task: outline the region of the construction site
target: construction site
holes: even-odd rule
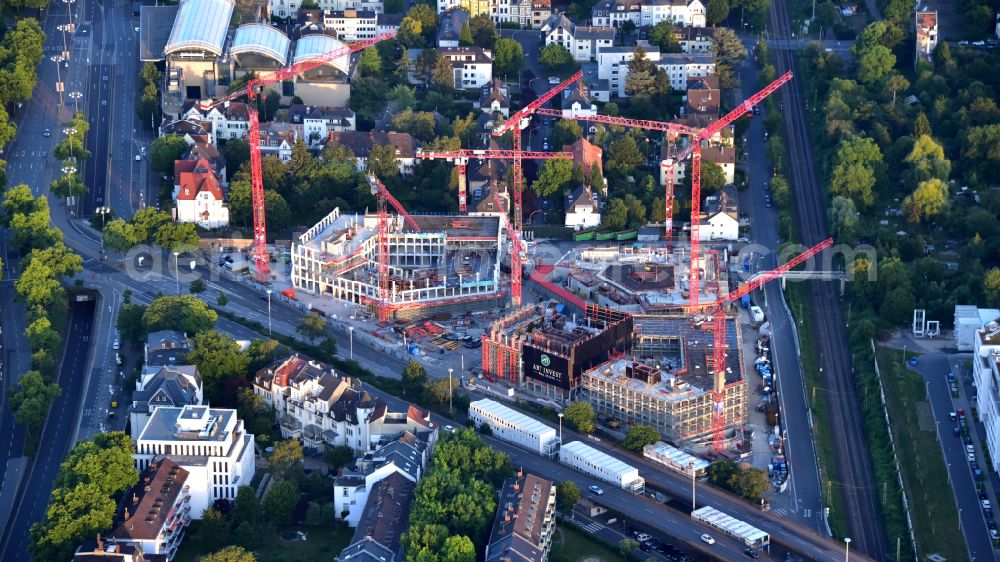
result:
[[[504,236],[499,215],[405,215],[401,213],[387,216],[384,233],[381,218],[376,214],[342,214],[338,207],[293,242],[291,278],[294,289],[318,296],[326,296],[386,312],[386,318],[403,319],[426,318],[439,314],[461,315],[465,313],[492,309],[502,305],[505,295],[502,284],[498,254]],[[386,276],[380,275],[384,252]]]

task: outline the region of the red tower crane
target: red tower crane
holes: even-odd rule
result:
[[[738,300],[764,284],[779,277],[832,245],[832,239],[826,239],[775,269],[756,276],[728,294],[713,301],[699,303],[712,316],[713,352],[711,368],[714,374],[712,394],[713,414],[711,425],[713,450],[721,454],[724,448],[725,408],[725,396],[727,364],[727,332],[725,306]]]
[[[378,34],[370,39],[355,42],[315,57],[309,58],[263,76],[249,79],[245,85],[210,103],[202,104],[203,108],[207,110],[245,95],[248,97],[249,129],[249,147],[251,168],[252,202],[254,229],[254,258],[258,282],[267,283],[269,278],[269,259],[266,248],[266,225],[264,191],[261,160],[259,119],[256,103],[261,90],[268,85],[278,83],[319,66],[332,63],[341,58],[395,36],[396,31],[389,31]]]
[[[455,162],[458,167],[458,187],[459,209],[462,214],[467,213],[467,163],[473,159],[494,159],[511,160],[534,159],[572,159],[572,153],[562,152],[541,152],[525,151],[517,152],[513,150],[485,150],[463,149],[448,151],[425,151],[417,148],[416,157],[423,159],[443,159]]]
[[[701,129],[673,123],[599,115],[589,115],[542,108],[536,109],[537,113],[541,114],[650,130],[665,131],[669,141],[681,134],[691,136],[691,144],[674,159],[667,159],[664,164],[665,172],[665,198],[666,236],[669,241],[672,235],[672,216],[674,195],[673,164],[691,156],[692,197],[691,220],[691,252],[689,308],[692,313],[698,309],[700,286],[700,272],[698,262],[700,258],[700,248],[699,219],[701,207],[700,189],[701,185],[701,143],[711,138],[740,117],[752,114],[753,108],[784,84],[792,79],[792,72],[788,71],[761,90],[745,100],[723,117]]]
[[[572,76],[519,110],[505,122],[494,128],[493,135],[500,137],[508,131],[512,132],[513,164],[513,184],[512,188],[513,198],[513,232],[512,239],[520,239],[522,228],[522,182],[523,170],[520,156],[521,150],[521,130],[527,127],[532,114],[574,82],[582,78],[582,70]],[[521,302],[522,276],[522,265],[520,252],[512,252],[511,265],[511,298],[513,306],[519,306]]]
[[[374,175],[369,174],[367,178],[372,194],[377,197],[378,237],[377,267],[378,285],[378,300],[376,304],[379,320],[384,321],[388,320],[391,313],[390,299],[388,241],[389,223],[386,202],[390,203],[399,213],[415,230],[420,231],[419,226],[398,201]]]

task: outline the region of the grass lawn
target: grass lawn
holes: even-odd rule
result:
[[[800,359],[807,399],[812,413],[813,429],[817,451],[824,505],[830,508],[829,525],[834,536],[842,537],[847,533],[846,514],[843,507],[843,498],[839,491],[834,491],[834,483],[839,482],[835,460],[824,392],[825,385],[821,378],[816,350],[812,337],[811,318],[807,312],[806,303],[805,283],[788,283],[785,293],[793,318],[798,324],[798,334],[801,355]]]
[[[926,388],[921,375],[903,368],[901,353],[879,347],[877,355],[885,395],[911,515],[920,559],[936,553],[950,560],[966,559],[967,551],[959,525],[954,497],[948,484],[949,480],[935,429],[935,424],[927,399]]]
[[[308,562],[328,562],[338,555],[349,543],[353,535],[353,529],[336,527],[328,529],[309,529],[302,527],[292,526],[279,530],[277,534],[262,541],[263,546],[253,551],[259,562],[285,561]],[[197,533],[199,522],[193,521],[175,558],[175,562],[195,562],[203,555],[217,551],[228,544],[209,537],[199,537]],[[295,532],[303,529],[307,537],[307,541],[295,540],[285,540],[281,538],[283,532]]]
[[[598,541],[591,535],[572,525],[560,524],[557,528],[553,541],[550,557],[551,562],[581,562],[586,559],[595,559],[600,562],[622,562],[626,560],[618,553],[617,548],[613,549]]]

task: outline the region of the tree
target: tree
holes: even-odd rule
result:
[[[858,64],[857,76],[859,81],[865,84],[872,84],[885,78],[895,65],[897,59],[890,49],[882,45],[874,45],[863,53],[860,58]]]
[[[874,194],[873,190],[876,180],[874,172],[874,166],[882,164],[883,157],[876,143],[870,138],[851,135],[841,140],[838,145],[834,160],[835,164],[831,176],[831,190],[834,194],[850,198],[860,207],[870,207],[874,201]]]
[[[444,94],[451,94],[456,86],[454,75],[454,69],[451,61],[444,57],[438,57],[432,72],[431,81],[438,91]]]
[[[735,462],[728,459],[724,459],[711,464],[708,469],[708,479],[712,484],[729,489],[730,487],[729,483],[731,479],[739,470],[739,465]]]
[[[293,481],[285,480],[279,480],[269,488],[264,498],[263,505],[265,511],[271,520],[280,525],[291,523],[294,510],[299,501],[300,495],[298,487]]]
[[[709,26],[717,25],[728,17],[730,10],[730,6],[728,0],[708,0],[706,7],[706,20]]]
[[[619,543],[619,551],[624,557],[628,558],[631,553],[636,550],[640,546],[637,540],[629,538],[624,538]]]
[[[62,462],[55,484],[56,488],[71,489],[81,485],[94,485],[105,495],[111,496],[124,491],[138,482],[138,474],[131,456],[134,450],[134,443],[128,435],[122,432],[109,432],[96,435],[93,439],[77,443]]]
[[[916,190],[902,201],[909,221],[916,224],[941,214],[948,205],[948,189],[946,184],[938,178],[933,178],[920,182]]]
[[[150,168],[159,173],[173,177],[174,162],[179,159],[189,148],[187,143],[184,138],[178,135],[166,135],[156,139],[152,144],[150,150]]]
[[[625,81],[625,91],[628,96],[649,97],[658,94],[666,93],[668,86],[665,72],[650,61],[643,46],[636,46],[628,65],[629,71]]]
[[[424,401],[441,406],[449,401],[449,397],[454,395],[455,390],[459,388],[460,380],[451,379],[450,388],[448,378],[428,380],[422,388]]]
[[[301,317],[298,325],[296,331],[312,343],[317,339],[321,337],[326,333],[327,323],[324,317],[315,312],[310,312],[307,316]]]
[[[78,173],[72,173],[70,174],[64,174],[51,182],[50,186],[52,193],[59,197],[78,197],[83,195],[86,191],[86,186]]]
[[[901,74],[897,72],[894,72],[887,77],[885,87],[892,93],[892,104],[896,104],[896,98],[897,92],[905,90],[910,86],[909,81]]]
[[[630,135],[623,135],[612,142],[607,152],[606,168],[611,171],[615,171],[623,174],[627,174],[643,163],[645,159],[636,142],[634,137]]]
[[[716,60],[734,67],[740,64],[747,57],[747,51],[739,38],[733,30],[723,27],[715,28],[711,41],[716,54]]]
[[[246,378],[249,359],[246,355],[240,352],[239,344],[228,336],[214,330],[204,330],[195,334],[191,341],[191,350],[187,356],[187,361],[195,365],[204,381],[206,397],[210,397],[213,402],[221,398],[222,390],[226,381],[231,378]],[[150,308],[156,303],[155,299]]]
[[[44,264],[50,268],[55,277],[65,277],[76,273],[82,270],[82,258],[60,241],[48,247],[41,249],[35,249],[28,255],[25,263],[29,268],[35,261]]]
[[[660,51],[664,53],[678,53],[683,51],[682,47],[675,35],[675,31],[672,22],[664,20],[655,24],[649,31],[648,39],[650,43],[659,47]]]
[[[645,205],[634,195],[630,193],[625,195],[624,202],[628,212],[627,224],[631,227],[636,227],[645,223],[647,214]]]
[[[35,350],[44,349],[54,353],[60,342],[60,337],[58,332],[52,328],[51,323],[46,316],[40,316],[28,325],[25,330],[31,349]]]
[[[544,161],[537,179],[532,183],[532,190],[540,197],[547,197],[554,194],[561,194],[563,189],[569,186],[572,179],[573,171],[573,163],[569,160],[557,160],[553,159]]]
[[[553,43],[542,48],[539,54],[539,62],[551,70],[561,69],[569,66],[573,64],[574,60],[570,52],[564,46]]]
[[[201,524],[198,531],[198,536],[214,541],[217,544],[223,544],[231,542],[229,525],[221,511],[213,506],[205,509],[202,515]]]
[[[843,237],[850,236],[858,222],[859,216],[854,203],[851,199],[839,195],[833,197],[829,213],[832,226],[839,237]]]
[[[262,507],[257,497],[255,490],[247,485],[238,487],[236,496],[229,514],[229,518],[234,528],[243,523],[255,526],[262,521],[264,516]]]
[[[440,562],[475,562],[476,558],[476,549],[469,536],[456,536],[452,535],[445,539],[440,555]]]
[[[396,149],[391,145],[375,145],[370,151],[367,161],[367,172],[379,178],[391,178],[399,175],[399,165],[396,156]]]
[[[382,60],[377,49],[370,49],[363,49],[358,64],[362,76],[369,76],[376,77],[381,75],[382,69]]]
[[[995,307],[1000,306],[1000,268],[995,267],[988,270],[983,277],[982,286],[983,292],[988,306]]]
[[[333,472],[334,471],[351,463],[355,458],[353,450],[349,447],[345,446],[337,446],[335,447],[327,447],[323,457],[325,461]]]
[[[707,195],[715,193],[721,190],[726,183],[726,176],[721,166],[709,160],[703,160],[701,168],[701,191],[703,195]]]
[[[82,541],[87,540],[104,531],[112,525],[116,507],[114,500],[93,485],[81,485],[73,488],[56,488],[52,493],[44,521],[33,524],[30,530],[31,543],[28,548],[33,560],[65,560],[71,558],[75,549]]]
[[[403,84],[398,84],[388,93],[388,100],[396,104],[395,105],[396,109],[400,111],[410,109],[416,104],[416,99],[414,89]]]
[[[557,484],[557,508],[559,512],[565,516],[571,514],[575,505],[581,500],[581,492],[577,485],[572,481],[567,480]]]
[[[917,137],[912,149],[903,162],[911,164],[912,174],[916,181],[914,183],[934,178],[946,181],[951,171],[951,163],[945,156],[943,147],[927,134]]]
[[[469,22],[469,24],[474,44],[484,49],[492,49],[497,41],[499,37],[497,30],[494,23],[487,13],[483,13],[472,17]]]
[[[207,289],[206,285],[203,279],[197,278],[191,282],[189,291],[193,294],[199,294],[203,292]]]
[[[616,197],[610,199],[602,215],[602,225],[606,228],[614,230],[623,229],[628,222],[628,208],[622,199]]]
[[[645,446],[653,444],[660,440],[660,435],[656,428],[649,425],[636,423],[632,425],[628,430],[622,443],[624,447],[636,452],[641,452]]]
[[[571,424],[577,431],[588,434],[592,432],[596,429],[596,415],[590,403],[582,401],[575,401],[566,406],[563,413],[566,422]]]
[[[561,119],[555,122],[551,136],[551,145],[553,149],[558,150],[565,146],[570,145],[583,137],[583,129],[577,121],[569,119]]]
[[[190,334],[195,334],[212,329],[217,319],[217,314],[203,302],[191,295],[183,295],[181,296],[163,296],[155,298],[146,309],[143,316],[143,321],[148,331],[175,330]]]
[[[279,480],[295,480],[304,475],[303,470],[303,451],[302,444],[296,439],[288,439],[274,444],[273,450],[268,458],[268,464],[274,477]]]
[[[228,546],[216,552],[201,557],[201,562],[258,562],[253,553],[249,552],[240,546]]]
[[[523,65],[524,61],[524,50],[520,43],[511,38],[501,37],[495,41],[495,45],[493,50],[494,66],[494,73],[498,76],[516,76]]]
[[[17,390],[10,389],[9,395],[11,411],[16,422],[26,427],[28,433],[34,435],[41,430],[53,401],[61,395],[61,389],[57,383],[47,383],[39,371],[31,370],[26,372],[19,378]]]
[[[143,320],[146,307],[132,303],[126,303],[120,308],[116,323],[116,326],[122,338],[126,341],[137,342],[141,341],[145,338],[146,334],[145,326]]]
[[[741,466],[738,471],[734,475],[730,477],[730,487],[738,494],[752,501],[759,501],[767,491],[771,490],[771,485],[768,479],[766,471],[748,466],[744,467]]]
[[[18,215],[25,215],[33,212],[36,208],[36,201],[30,187],[25,184],[19,184],[7,190],[2,205],[4,225],[9,226],[13,216]]]
[[[416,362],[411,360],[404,369],[401,377],[404,397],[409,396],[412,398],[416,398],[422,390],[428,379],[426,371],[423,366]]]
[[[760,32],[765,29],[770,10],[770,0],[744,0],[743,5],[743,16],[747,25],[755,32]]]

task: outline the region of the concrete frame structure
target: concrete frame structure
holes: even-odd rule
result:
[[[397,215],[391,215],[388,239],[389,270],[391,279],[390,305],[399,319],[421,317],[442,310],[461,311],[493,308],[503,299],[499,254],[504,235],[499,215],[487,213],[449,216],[416,215],[412,217],[420,226],[419,232]],[[338,207],[292,243],[292,284],[298,290],[330,297],[359,305],[374,306],[378,298],[377,260],[378,256],[378,221],[375,215],[342,215]]]

